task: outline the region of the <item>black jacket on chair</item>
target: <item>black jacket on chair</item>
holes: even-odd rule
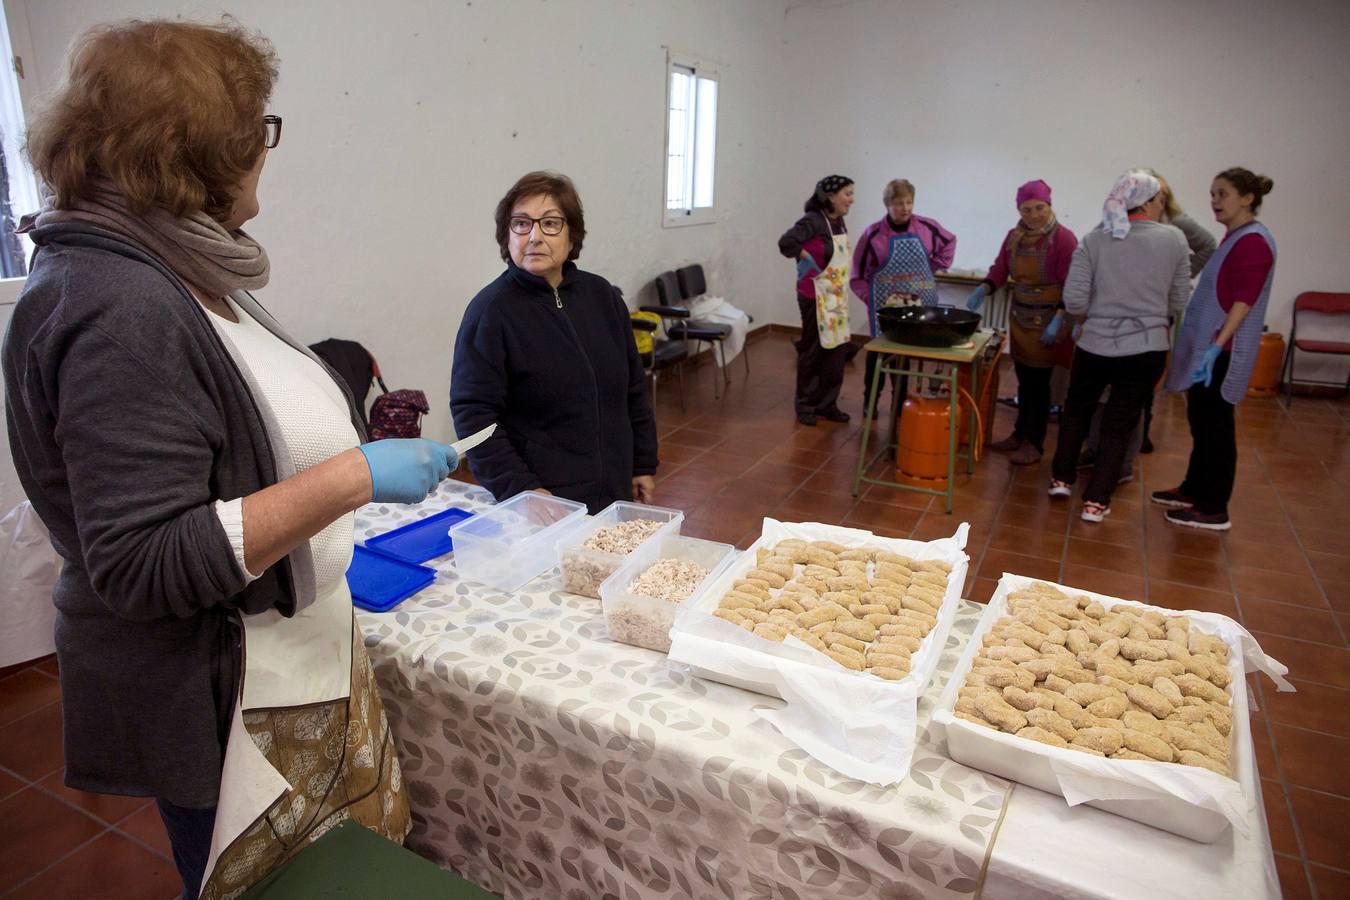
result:
[[[450,403],[456,433],[463,438],[495,422],[500,426],[492,438],[469,453],[469,464],[476,479],[500,500],[540,486],[561,497],[585,503],[593,514],[616,500],[631,500],[633,476],[654,474],[658,464],[655,421],[646,393],[644,371],[636,350],[629,313],[619,294],[606,280],[568,263],[556,292],[545,280],[508,262],[507,270],[472,300],[460,325],[453,364]]]

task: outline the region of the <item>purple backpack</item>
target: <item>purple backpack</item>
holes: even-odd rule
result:
[[[377,364],[372,357],[375,378],[383,392],[373,403],[369,415],[369,432],[372,440],[391,438],[416,438],[421,436],[421,417],[429,412],[429,404],[424,392],[413,389],[389,390],[382,377]]]

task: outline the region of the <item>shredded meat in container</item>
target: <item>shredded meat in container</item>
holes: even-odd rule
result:
[[[667,522],[645,519],[634,519],[609,527],[598,529],[579,546],[563,551],[561,561],[561,573],[565,590],[583,596],[599,599],[599,585],[622,565],[622,559],[597,558],[596,553],[608,554],[614,557],[623,557],[628,555],[664,526]]]
[[[663,559],[658,561],[631,582],[629,589],[632,593],[678,604],[688,598],[709,573],[705,568],[691,561],[675,559]]]
[[[607,625],[614,640],[663,652],[668,651],[670,646],[669,632],[673,622],[676,605],[689,598],[708,575],[708,570],[694,562],[678,559],[660,559],[629,583],[628,592],[637,596],[665,602],[669,606],[647,605],[621,602],[612,610],[607,611]]]
[[[627,555],[637,548],[649,537],[667,523],[646,519],[635,519],[623,522],[611,527],[598,529],[582,544],[586,548],[619,555]]]

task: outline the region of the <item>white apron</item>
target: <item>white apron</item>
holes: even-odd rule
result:
[[[257,748],[243,721],[243,712],[259,709],[302,706],[341,699],[350,696],[354,614],[345,577],[290,620],[273,611],[242,617],[243,631],[241,698],[236,700],[221,779],[216,819],[203,885],[208,881],[221,852],[263,815],[291,787]]]
[[[205,889],[221,854],[292,787],[259,750],[244,723],[243,714],[256,710],[301,707],[350,697],[355,618],[346,578],[338,577],[332,584],[320,587],[313,602],[289,619],[274,610],[241,617],[243,629],[241,657],[242,671],[239,694],[235,702],[223,767],[210,853],[202,882]],[[247,365],[239,367],[266,421],[276,422],[272,408]],[[235,332],[216,324],[223,341],[238,354]],[[293,468],[287,458],[277,474],[287,476]],[[258,317],[254,311],[236,309],[237,315]]]

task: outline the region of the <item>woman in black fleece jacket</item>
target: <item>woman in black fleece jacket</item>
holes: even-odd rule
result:
[[[453,366],[450,406],[457,434],[469,435],[494,422],[500,426],[492,438],[470,452],[469,462],[475,476],[499,501],[526,490],[542,490],[584,503],[593,514],[616,500],[653,501],[657,454],[656,428],[626,306],[617,290],[604,279],[575,267],[585,234],[582,205],[570,179],[556,173],[536,172],[523,176],[497,205],[496,234],[507,269],[472,300],[459,329]]]

